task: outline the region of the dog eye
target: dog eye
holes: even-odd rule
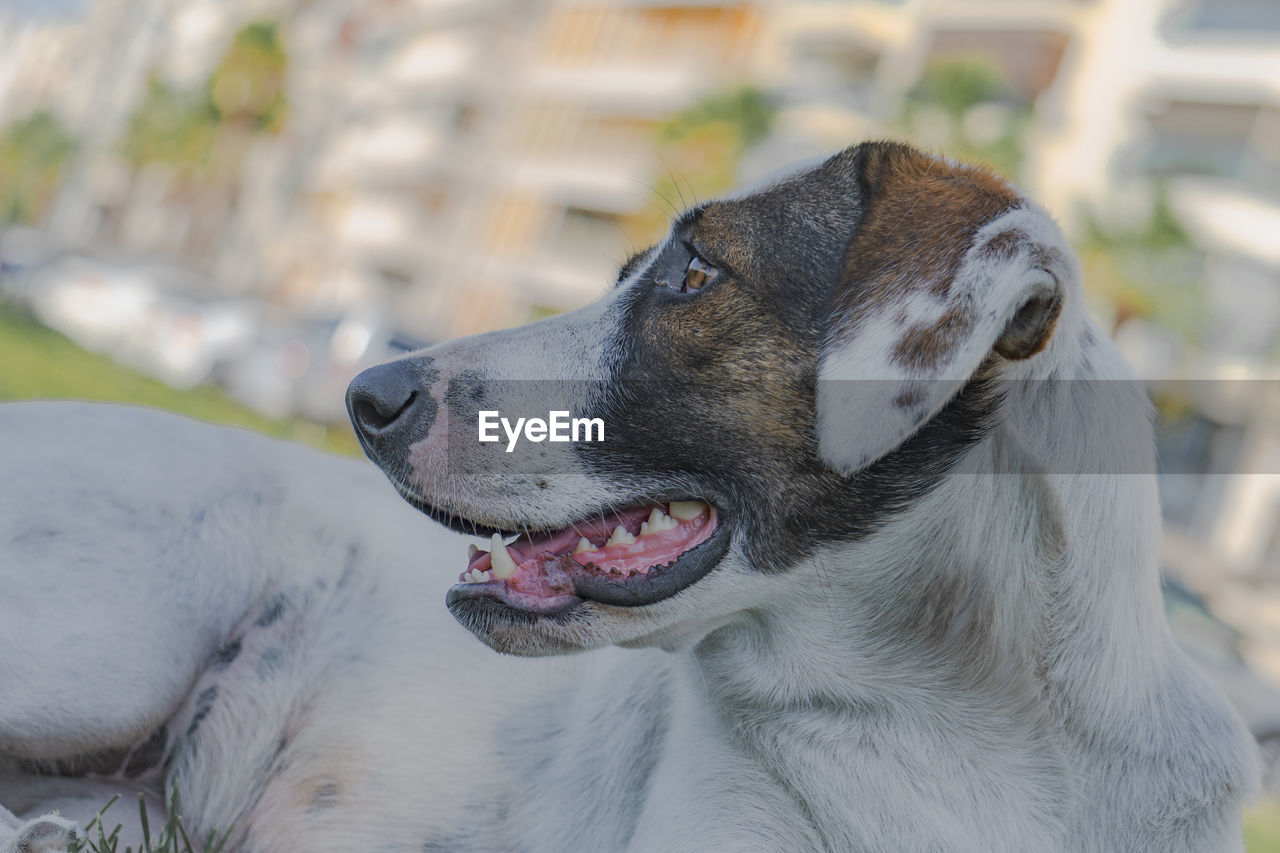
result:
[[[695,255],[686,269],[681,292],[696,292],[713,279],[717,272],[716,268]]]

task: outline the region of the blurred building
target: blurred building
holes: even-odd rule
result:
[[[433,339],[515,323],[582,304],[603,288],[631,246],[619,220],[654,203],[651,182],[662,166],[652,144],[661,121],[703,95],[749,78],[764,16],[752,5],[412,0],[369,2],[95,0],[82,19],[58,19],[19,29],[15,37],[29,46],[7,74],[22,97],[8,101],[1,115],[16,116],[38,103],[51,106],[81,138],[82,148],[48,228],[64,244],[164,255],[202,267],[231,292],[256,291],[299,310],[338,311],[355,304],[381,303],[411,332]],[[280,137],[257,140],[245,160],[234,204],[220,216],[218,237],[191,250],[192,206],[163,174],[128,175],[118,160],[118,137],[153,73],[179,87],[196,85],[208,74],[236,26],[265,15],[285,21],[290,73],[288,127]],[[70,54],[82,57],[77,73],[60,78],[52,72]]]
[[[1080,205],[1127,214],[1143,204],[1153,176],[1168,177],[1177,210],[1214,251],[1205,272],[1251,297],[1222,301],[1266,307],[1222,320],[1215,347],[1255,358],[1273,355],[1276,331],[1262,316],[1280,314],[1276,233],[1280,223],[1280,38],[1274,4],[1260,0],[900,0],[653,3],[648,0],[375,0],[85,0],[81,15],[0,21],[0,122],[50,105],[82,140],[82,153],[50,225],[65,241],[181,254],[182,211],[165,198],[165,186],[122,172],[117,139],[153,73],[179,88],[200,85],[239,25],[263,17],[283,20],[290,66],[288,127],[281,137],[256,141],[215,244],[190,259],[234,288],[260,290],[302,305],[388,300],[436,336],[513,322],[580,303],[606,283],[609,269],[631,247],[618,222],[655,202],[651,189],[665,167],[655,152],[655,129],[674,113],[712,91],[746,82],[767,88],[781,108],[775,134],[744,165],[749,174],[867,136],[900,132],[903,98],[934,62],[970,58],[996,67],[1033,112],[1020,181],[1076,231]],[[964,121],[974,137],[998,134],[1009,116],[985,103]],[[921,145],[946,146],[925,113],[910,129]]]
[[[1094,306],[1120,330],[1121,343],[1140,370],[1249,380],[1272,368],[1280,350],[1280,6],[1269,0],[815,0],[664,3],[624,0],[86,0],[80,15],[30,19],[0,12],[0,122],[48,105],[82,138],[81,150],[46,228],[63,244],[163,256],[200,268],[230,293],[256,293],[294,311],[338,315],[355,306],[380,306],[398,328],[434,340],[513,324],[583,304],[608,286],[617,264],[646,237],[635,225],[646,211],[683,200],[658,198],[653,189],[667,177],[678,193],[682,179],[658,153],[657,131],[672,115],[714,92],[749,82],[766,90],[778,108],[773,132],[740,163],[745,178],[864,138],[909,132],[918,144],[951,151],[956,129],[980,151],[1017,137],[1016,179],[1060,217],[1071,236],[1086,240],[1091,224],[1118,234],[1151,216],[1159,185],[1195,240],[1195,249],[1138,263],[1152,301],[1173,301],[1163,278],[1205,282],[1195,321],[1204,338],[1191,348],[1158,322],[1132,318],[1105,293]],[[289,57],[288,120],[282,134],[255,139],[211,215],[160,171],[131,174],[120,162],[118,139],[154,73],[179,88],[201,85],[240,25],[263,17],[281,20]],[[1167,484],[1173,526],[1211,544],[1218,563],[1242,574],[1280,572],[1280,478]],[[1197,422],[1166,450],[1183,454],[1180,470],[1280,470],[1264,395],[1243,406],[1225,383],[1205,382],[1196,393]],[[957,59],[990,66],[1008,90],[952,119],[936,104],[905,111],[932,66]]]
[[[1162,482],[1170,532],[1169,565],[1203,589],[1219,581],[1223,572],[1258,579],[1280,579],[1280,402],[1274,385],[1280,330],[1280,5],[1264,0],[1046,0],[1026,4],[1001,0],[917,0],[903,3],[779,3],[772,18],[776,44],[767,78],[777,82],[783,105],[775,144],[792,153],[815,152],[857,138],[894,132],[906,96],[933,62],[968,58],[997,67],[1031,111],[1018,181],[1060,218],[1071,237],[1086,240],[1089,225],[1121,234],[1148,220],[1162,191],[1194,241],[1194,249],[1134,257],[1151,301],[1174,301],[1172,280],[1195,280],[1204,300],[1194,306],[1199,342],[1190,347],[1161,322],[1125,317],[1123,307],[1099,298],[1094,310],[1119,327],[1121,346],[1143,377],[1192,376],[1180,389],[1193,411],[1162,441],[1162,458],[1171,472]],[[996,104],[979,104],[963,118],[964,129],[972,138],[996,138],[1011,115]],[[942,118],[925,115],[912,129],[915,142],[949,151]],[[1221,476],[1244,471],[1257,476]]]
[[[300,245],[279,279],[290,297],[384,300],[421,335],[437,338],[508,325],[582,304],[601,292],[630,248],[619,219],[654,202],[649,189],[660,168],[653,143],[656,126],[677,108],[746,76],[761,17],[749,8],[717,4],[408,3],[314,4],[294,18],[298,123],[292,132],[306,138],[305,150],[290,155],[300,225],[288,236]]]

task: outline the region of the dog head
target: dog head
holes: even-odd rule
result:
[[[347,403],[364,448],[409,501],[446,526],[491,538],[491,550],[474,552],[447,602],[456,619],[498,650],[528,654],[695,638],[748,609],[817,548],[864,539],[933,489],[999,419],[1002,400],[991,380],[1047,376],[1084,332],[1071,254],[1048,216],[988,172],[938,159],[899,144],[867,142],[753,192],[704,204],[677,217],[663,241],[625,262],[610,293],[584,309],[518,328],[456,340],[365,372],[351,384]],[[558,412],[603,423],[603,441],[509,440],[479,442],[480,412],[517,420]]]

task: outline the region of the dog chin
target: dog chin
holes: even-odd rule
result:
[[[678,620],[667,601],[641,608],[619,608],[584,600],[571,609],[552,616],[541,616],[490,601],[466,599],[452,602],[448,607],[455,619],[485,645],[499,653],[525,657],[551,656],[590,651],[612,645],[635,648],[669,645],[669,640],[681,632],[675,630]]]
[[[601,628],[598,608],[593,603],[583,601],[570,610],[556,615],[536,615],[490,599],[469,598],[451,601],[448,605],[450,612],[458,622],[484,644],[499,653],[527,657],[551,656],[587,651],[609,645],[613,641]]]
[[[716,606],[723,597],[721,589],[713,593],[699,589],[703,584],[695,584],[680,595],[648,606],[623,608],[584,601],[557,614],[539,615],[491,601],[472,599],[455,600],[449,604],[449,610],[456,620],[485,645],[499,653],[525,657],[551,656],[590,651],[612,645],[627,648],[662,648],[670,651],[694,646],[708,633],[734,620],[740,614]],[[745,579],[751,575],[730,565],[736,561],[727,558],[715,571],[725,571]]]

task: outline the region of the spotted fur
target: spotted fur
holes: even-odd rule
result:
[[[153,732],[167,731],[162,782],[177,785],[193,834],[229,829],[236,850],[743,851],[1240,851],[1240,811],[1253,786],[1255,750],[1239,720],[1174,647],[1162,617],[1156,556],[1159,524],[1147,403],[1116,352],[1083,310],[1077,264],[1050,217],[989,173],[887,143],[869,143],[679,216],[665,240],[630,259],[610,293],[577,313],[441,345],[360,377],[350,399],[368,451],[396,488],[372,467],[159,414],[86,405],[0,406],[0,482],[0,500],[0,757],[0,800],[21,810],[0,836],[51,807],[83,812],[104,787],[146,788],[146,777],[68,778],[37,771],[75,756],[154,754]],[[453,621],[438,602],[464,564],[464,534],[560,527],[607,508],[689,495],[715,503],[725,532],[699,578],[637,607],[588,600],[545,618],[489,601],[454,599]],[[553,403],[607,421],[604,444],[532,446],[516,454],[474,441],[475,410],[544,411]],[[693,255],[719,270],[697,294],[678,292]],[[394,382],[398,409],[381,413],[368,400]],[[39,612],[76,613],[54,625]],[[420,509],[457,532],[425,524]]]

